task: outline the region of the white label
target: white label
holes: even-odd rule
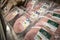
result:
[[[49,39],[45,37],[42,33],[38,32],[36,36],[34,38],[35,40],[49,40]],[[37,35],[40,36],[40,39],[37,37]]]
[[[14,16],[18,14],[18,13],[19,12],[15,11],[13,12],[12,13],[13,17]]]
[[[42,14],[45,13],[46,9],[42,8],[41,8],[37,11]]]
[[[39,18],[39,15],[36,13],[32,12],[32,14],[30,18],[31,18],[35,20]]]
[[[55,32],[57,28],[57,27],[54,26],[48,23],[44,23],[46,22],[43,23],[44,27],[49,27],[51,31]]]
[[[30,23],[29,19],[28,19],[24,21],[23,24],[24,28],[26,29],[30,24]]]

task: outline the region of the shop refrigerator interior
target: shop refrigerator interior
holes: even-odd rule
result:
[[[0,0],[0,40],[60,40],[60,0]]]

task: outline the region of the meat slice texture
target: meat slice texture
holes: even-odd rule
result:
[[[20,16],[24,14],[24,11],[21,9],[17,7],[12,8],[10,11],[9,10],[7,17],[6,15],[5,20],[9,22],[10,21],[15,18],[15,16],[19,14]]]
[[[34,40],[35,35],[36,35],[39,30],[40,29],[42,28],[31,28],[29,32],[28,31],[24,38],[24,40]]]
[[[18,18],[14,24],[13,28],[16,33],[18,33],[24,31],[24,26],[21,24],[28,18],[24,16],[23,16],[19,18]]]
[[[9,21],[13,19],[17,14],[13,12],[12,12],[8,14],[5,18],[6,21]]]
[[[35,27],[31,28],[29,32],[28,31],[24,38],[24,40],[35,40],[35,38],[37,34],[39,31],[40,30],[42,29],[49,33],[48,31],[41,26],[33,26]],[[48,34],[47,33],[47,35],[48,35]],[[51,35],[52,35],[52,34],[51,33]],[[41,36],[40,35],[40,37],[41,37]],[[44,39],[44,38],[43,37],[43,39]]]
[[[24,31],[30,24],[29,16],[30,15],[26,14],[22,16],[15,21],[13,28],[16,33],[19,33]]]

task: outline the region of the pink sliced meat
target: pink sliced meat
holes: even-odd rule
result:
[[[31,28],[29,32],[28,31],[24,38],[24,40],[34,40],[35,35],[36,35],[39,30],[40,29],[42,28]]]
[[[22,24],[24,21],[25,20],[28,18],[25,16],[21,16],[23,17],[18,18],[14,24],[13,28],[16,33],[19,33],[25,30],[23,25]]]
[[[9,21],[13,19],[17,14],[16,14],[13,12],[9,13],[5,18],[6,21]]]

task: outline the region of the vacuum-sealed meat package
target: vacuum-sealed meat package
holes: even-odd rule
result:
[[[46,15],[47,17],[52,19],[59,23],[60,25],[60,13],[56,12],[48,12]]]
[[[52,35],[47,32],[46,30],[42,29],[40,29],[34,38],[36,40],[50,40],[52,36]]]
[[[52,3],[48,2],[50,3],[46,2],[39,2],[39,4],[34,7],[34,10],[40,13],[41,16],[46,14],[47,10],[51,7]]]
[[[17,14],[21,15],[24,14],[24,10],[21,9],[17,7],[14,7],[14,8],[9,11],[11,12],[8,12],[8,14],[5,18],[6,21],[8,22],[12,20],[13,18],[14,20],[14,18]]]
[[[40,28],[31,28],[29,32],[27,32],[24,38],[24,40],[34,40],[35,35],[36,35]]]
[[[24,38],[24,40],[51,40],[49,39],[53,36],[48,32],[47,31],[47,30],[43,28],[41,27],[43,26],[35,26],[31,28],[29,32],[28,31]]]
[[[0,0],[0,8],[2,8],[8,0]]]
[[[42,18],[41,24],[42,22],[43,24],[42,25],[50,30],[54,32],[56,32],[56,30],[60,27],[59,23],[58,23],[55,21],[51,19],[47,18]]]
[[[30,21],[29,16],[28,14],[24,14],[24,15],[17,19],[14,24],[13,27],[14,31],[17,33],[23,32],[31,23],[31,19]]]

